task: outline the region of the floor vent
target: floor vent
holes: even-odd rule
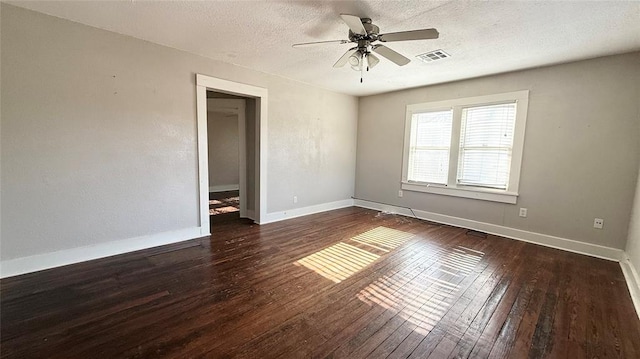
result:
[[[472,230],[467,230],[465,235],[472,236],[483,238],[487,238],[487,234],[483,232]]]

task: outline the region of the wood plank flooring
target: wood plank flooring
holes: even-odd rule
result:
[[[484,238],[467,234],[466,230],[358,208],[348,208],[261,226],[239,220],[215,223],[210,237],[1,280],[1,322],[0,354],[1,358],[327,358],[640,358],[640,327],[619,264],[494,236]]]
[[[234,190],[232,191],[210,192],[209,195],[209,205],[210,223],[211,227],[215,226],[218,223],[229,221],[235,221],[239,219],[239,190]]]

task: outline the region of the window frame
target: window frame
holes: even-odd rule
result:
[[[528,90],[440,101],[412,104],[406,106],[403,158],[401,189],[405,190],[492,201],[505,203],[516,204],[519,193],[520,172],[521,172],[529,94]],[[462,116],[462,109],[466,107],[481,106],[507,103],[516,102],[516,116],[511,158],[509,181],[506,190],[458,184],[457,180],[460,150],[460,143]],[[409,152],[413,114],[452,110],[452,125],[447,184],[443,184],[409,181],[408,176]]]

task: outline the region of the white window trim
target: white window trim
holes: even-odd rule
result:
[[[441,101],[408,105],[406,109],[405,130],[401,189],[406,190],[468,198],[514,204],[517,200],[522,161],[528,104],[529,90],[513,92]],[[509,182],[506,190],[493,189],[461,185],[456,183],[459,154],[459,148],[461,124],[461,112],[463,107],[475,105],[486,105],[503,103],[516,100],[517,105]],[[419,113],[428,111],[451,110],[453,111],[452,134],[450,152],[448,179],[447,185],[408,181],[408,166],[412,117],[414,113]]]

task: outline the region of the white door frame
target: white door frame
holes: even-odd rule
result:
[[[200,225],[201,235],[210,235],[209,204],[207,124],[207,104],[206,91],[210,90],[255,99],[256,104],[255,153],[256,151],[255,168],[255,214],[253,220],[257,223],[266,218],[267,202],[267,193],[266,189],[267,179],[267,117],[268,91],[264,88],[226,80],[200,74],[196,74],[197,137],[199,193]]]

